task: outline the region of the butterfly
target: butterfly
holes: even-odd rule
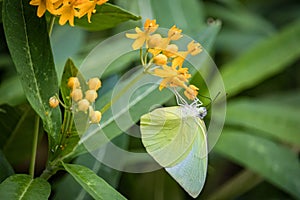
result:
[[[178,106],[158,108],[142,116],[140,122],[140,126],[142,142],[145,147],[147,152],[170,174],[189,195],[195,198],[200,194],[205,182],[207,170],[207,152],[208,154],[207,145],[206,127],[203,118],[207,115],[207,111],[202,102],[197,97],[190,105],[185,101],[175,89],[174,92],[177,100]]]

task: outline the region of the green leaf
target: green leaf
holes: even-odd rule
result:
[[[75,160],[75,164],[84,165],[89,168],[93,170],[97,175],[101,177],[109,184],[113,187],[117,189],[122,172],[111,168],[103,164],[90,154],[86,152],[86,154],[81,155]],[[70,199],[83,200],[89,199],[90,195],[78,184],[76,182],[69,173],[68,175],[64,177],[61,181],[59,181],[54,192],[54,199]],[[129,136],[127,134],[123,134],[111,140],[114,144],[123,149],[127,149],[128,144],[129,140]],[[106,154],[105,157],[110,157],[110,154]]]
[[[276,102],[268,100],[242,99],[238,99],[230,102],[227,107],[227,112],[226,123],[232,125],[243,126],[263,131],[263,133],[286,142],[296,145],[300,148],[300,136],[299,132],[300,128],[300,120],[299,115],[300,111],[300,107],[297,108],[284,105],[280,102]]]
[[[2,11],[3,3],[4,2],[0,1],[0,23],[2,23]]]
[[[225,182],[222,186],[217,188],[207,199],[208,200],[229,199],[235,199],[245,193],[252,189],[256,186],[263,181],[262,177],[255,173],[247,169],[240,172],[232,178]]]
[[[6,79],[2,82],[1,81],[0,90],[0,94],[6,94],[4,95],[0,95],[0,104],[8,104],[12,106],[18,105],[26,102],[26,98],[24,92],[22,88],[22,85],[19,79],[19,77],[16,76]]]
[[[184,0],[167,0],[161,1],[151,0],[151,5],[153,9],[154,17],[157,21],[160,27],[167,28],[171,27],[175,25],[181,29],[182,29],[185,34],[193,34],[198,33],[201,29],[205,27],[204,9],[201,1],[193,0],[186,1]]]
[[[0,151],[0,183],[5,179],[10,176],[14,174],[14,171],[12,167],[1,150]]]
[[[96,175],[93,171],[85,167],[80,165],[70,164],[66,164],[62,163],[66,171],[71,174],[76,181],[95,199],[103,199],[101,200],[108,199],[126,199],[112,187],[107,183],[100,177]]]
[[[300,198],[300,164],[296,153],[282,145],[266,139],[247,133],[235,130],[227,130],[225,129],[214,149],[217,152],[258,173],[269,181],[297,198]]]
[[[50,97],[58,93],[58,83],[52,56],[51,48],[47,31],[47,25],[44,17],[40,18],[36,17],[36,7],[29,5],[29,3],[21,0],[3,0],[3,24],[8,46],[13,60],[20,78],[25,94],[32,107],[42,119],[44,124],[45,129],[49,134],[50,149],[54,149],[58,142],[58,138],[61,124],[61,115],[59,107],[53,109],[50,107],[48,102]]]
[[[4,181],[0,184],[0,199],[10,199],[31,200],[47,200],[50,195],[51,189],[51,187],[49,183],[45,180],[41,178],[32,179],[32,177],[28,175],[22,174],[19,174],[11,176]]]
[[[280,100],[281,105],[286,105],[284,106],[299,108],[300,96],[300,90],[295,89],[297,90],[292,90],[281,92],[273,93],[270,95],[265,96],[261,98],[262,100],[267,101],[277,102],[277,104],[280,98]]]
[[[8,105],[1,105],[0,108],[0,128],[1,132],[0,137],[0,148],[3,149],[6,143],[13,132],[19,121],[22,115],[22,113],[17,109]]]
[[[235,1],[235,4],[231,4],[225,1],[223,2],[228,5],[226,5],[226,6],[218,4],[212,3],[207,2],[205,5],[205,8],[209,16],[220,19],[222,21],[228,26],[230,26],[238,29],[238,31],[251,32],[255,32],[256,34],[258,33],[264,35],[268,35],[272,34],[275,30],[272,24],[266,20],[264,18],[253,12],[249,12],[241,2]],[[231,30],[233,29],[232,27]]]
[[[229,53],[235,56],[236,57],[243,54],[247,50],[252,47],[252,45],[258,42],[265,40],[269,36],[257,33],[253,33],[248,31],[239,31],[228,28],[226,30],[225,26],[220,33],[217,39],[216,43],[218,51]]]
[[[2,147],[3,152],[4,152],[8,159],[12,164],[18,164],[25,161],[25,160],[30,158],[32,145],[32,141],[34,132],[35,121],[31,119],[35,118],[36,114],[29,105],[23,105],[23,110],[17,109],[7,106],[1,106],[2,111],[0,114],[1,123],[3,134],[1,134],[3,138],[1,138],[3,142]],[[40,134],[42,133],[40,130]]]
[[[300,49],[298,44],[300,43],[300,21],[295,22],[297,23],[293,23],[283,30],[277,34],[255,45],[255,46],[235,60],[227,64],[223,67],[221,71],[223,78],[225,86],[229,96],[233,96],[243,90],[254,86],[269,77],[281,71],[287,67],[293,62],[299,58],[300,54]]]
[[[87,18],[86,16],[81,18],[82,19],[75,19],[75,25],[81,27],[90,31],[97,31],[112,28],[119,24],[120,23],[130,20],[138,20],[141,18],[138,16],[134,15],[134,14],[119,7],[108,3],[96,7],[96,13],[92,15],[91,19],[91,23],[89,23]]]

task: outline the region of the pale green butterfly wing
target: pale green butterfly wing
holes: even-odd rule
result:
[[[161,166],[166,167],[171,167],[176,165],[182,161],[187,155],[191,150],[195,139],[198,132],[199,127],[194,121],[192,117],[187,118],[183,118],[182,111],[181,107],[175,106],[176,107],[159,108],[149,113],[142,116],[140,125],[141,131],[142,141],[147,151]],[[197,130],[195,131],[188,131],[190,130]]]
[[[200,118],[184,113],[182,107],[175,106],[177,107],[159,108],[141,117],[141,129],[142,141],[147,151],[161,166],[165,167],[166,171],[193,197],[197,197],[201,191],[205,181],[207,169],[207,149],[206,130],[204,122]]]
[[[196,118],[195,121],[198,121],[199,125],[202,129],[197,135],[191,151],[184,160],[175,166],[169,168],[165,168],[166,171],[186,190],[192,197],[196,198],[201,191],[204,185],[206,177],[207,169],[207,148],[206,131],[204,122],[198,118]]]

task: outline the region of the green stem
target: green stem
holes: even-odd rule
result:
[[[49,23],[48,30],[49,38],[51,36],[54,24],[55,20],[55,16],[53,15],[51,15],[50,22]]]
[[[46,180],[47,180],[56,173],[59,169],[58,167],[54,166],[55,167],[49,166],[43,171],[43,172],[40,176],[40,178],[42,178]]]
[[[29,173],[32,177],[33,179],[34,177],[35,165],[37,149],[38,142],[39,128],[39,119],[40,119],[38,115],[36,115],[35,125],[34,132],[33,143],[32,150],[32,154],[30,164]]]
[[[143,67],[145,65],[143,57],[143,51],[141,47],[140,49],[140,59],[142,63]]]

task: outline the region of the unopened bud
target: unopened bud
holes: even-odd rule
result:
[[[100,111],[93,111],[93,109],[90,113],[90,119],[91,123],[99,123],[102,117],[102,115]]]
[[[85,99],[86,99],[90,102],[95,102],[95,101],[98,96],[97,92],[94,90],[87,90],[85,93]]]
[[[101,82],[99,78],[91,78],[88,82],[89,89],[92,90],[96,90],[97,91],[101,86]]]
[[[74,89],[71,93],[70,95],[75,102],[76,102],[82,99],[83,97],[82,90],[80,89]]]
[[[89,108],[90,104],[88,100],[84,99],[83,99],[79,101],[78,104],[78,110],[81,111],[86,112]]]
[[[161,54],[160,54],[154,57],[154,63],[158,65],[162,66],[167,64],[167,57],[165,55]]]
[[[55,108],[59,105],[59,101],[56,96],[52,96],[49,100],[49,103],[50,107]]]
[[[68,84],[67,84],[69,88],[73,89],[74,88],[79,88],[80,87],[80,83],[77,77],[70,77],[68,80]]]

